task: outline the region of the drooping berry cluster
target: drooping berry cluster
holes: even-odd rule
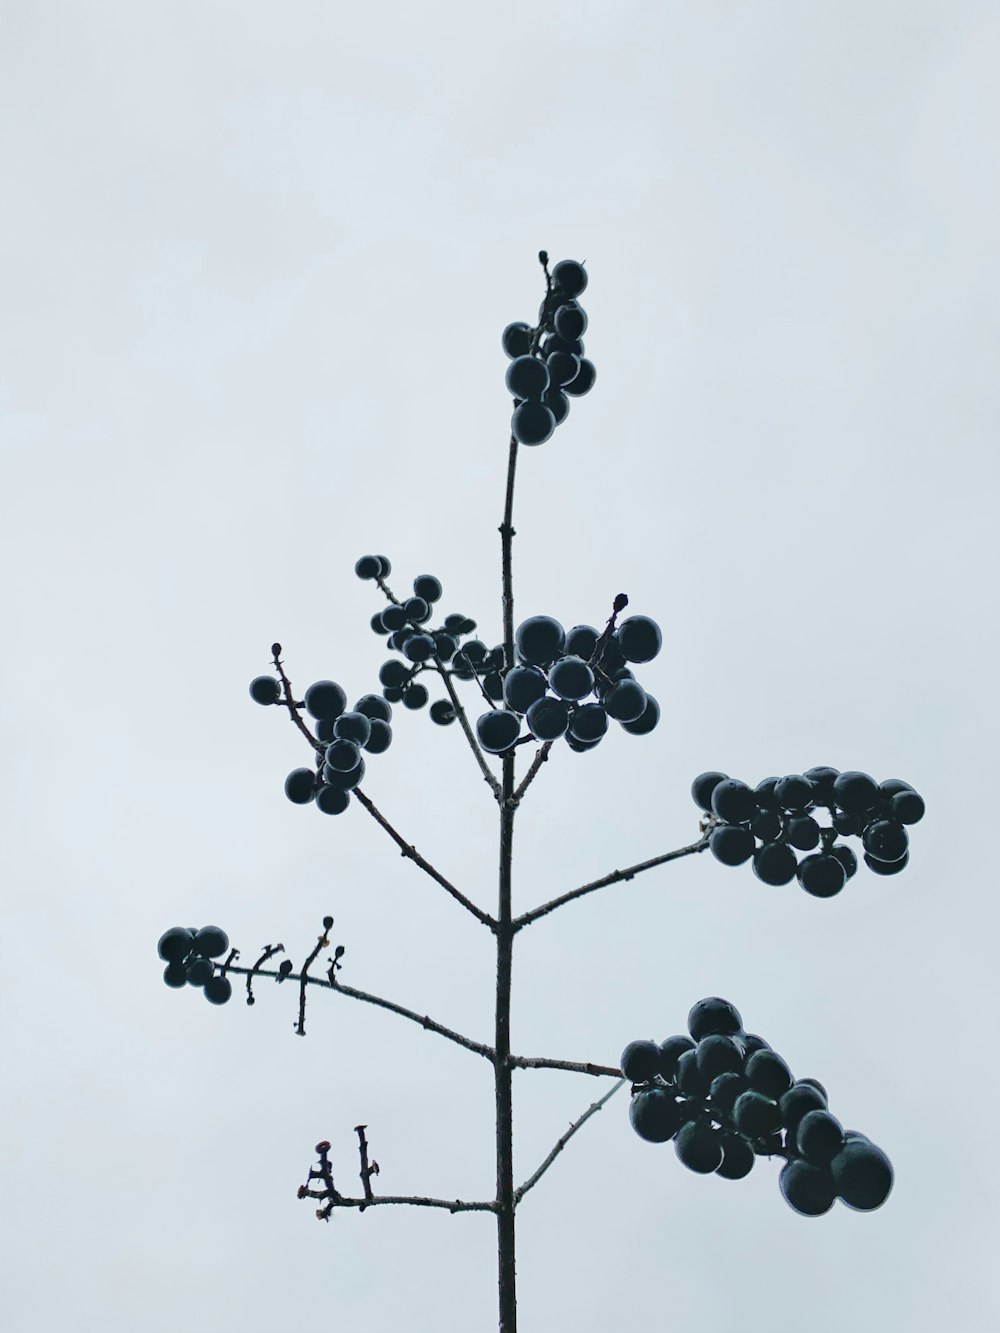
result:
[[[596,371],[592,362],[584,356],[582,336],[587,327],[587,315],[577,299],[587,287],[588,275],[582,264],[572,260],[562,260],[553,267],[548,291],[539,310],[538,325],[533,327],[524,322],[510,323],[502,333],[502,348],[510,360],[506,375],[506,386],[515,401],[510,430],[520,444],[532,446],[545,443],[568,414],[571,396],[580,396],[588,392],[595,382]],[[548,258],[544,251],[538,257],[547,266]]]
[[[721,772],[704,772],[694,780],[691,791],[695,803],[716,821],[710,833],[709,849],[723,864],[735,866],[752,859],[754,873],[768,885],[784,885],[797,876],[800,886],[815,897],[827,898],[838,894],[857,869],[856,853],[837,836],[861,835],[866,865],[877,874],[892,875],[904,869],[909,859],[907,826],[918,822],[924,814],[924,800],[910,785],[896,778],[878,783],[866,773],[817,766],[802,774],[766,778],[754,788]],[[830,814],[831,824],[821,827],[817,817],[824,808]],[[809,853],[799,861],[797,851]]]
[[[845,1130],[829,1110],[826,1090],[813,1078],[794,1079],[787,1064],[761,1037],[744,1031],[740,1014],[732,1004],[715,996],[696,1002],[687,1017],[690,1036],[672,1036],[660,1043],[641,1039],[628,1044],[620,1057],[622,1074],[633,1083],[629,1115],[638,1136],[654,1144],[673,1141],[678,1159],[693,1172],[740,1180],[750,1172],[758,1155],[785,1157],[779,1181],[783,1197],[795,1211],[811,1217],[828,1212],[837,1198],[854,1210],[870,1211],[885,1202],[893,1182],[893,1168],[884,1152],[858,1131]]]
[[[607,732],[609,719],[617,720],[625,731],[641,736],[656,727],[660,713],[658,702],[636,681],[629,665],[650,662],[662,648],[661,630],[648,616],[633,616],[602,633],[590,625],[577,625],[567,632],[552,616],[538,615],[523,621],[516,630],[515,645],[518,662],[502,676],[502,697],[507,707],[486,712],[477,719],[477,733],[481,746],[490,753],[501,754],[520,740],[522,717],[534,739],[545,742],[565,737],[570,747],[578,752],[595,748]],[[616,602],[616,614],[628,601],[622,595]]]
[[[188,985],[202,988],[206,998],[214,1004],[224,1004],[230,999],[232,992],[231,982],[224,972],[216,972],[216,965],[212,960],[221,956],[229,949],[229,939],[225,932],[214,925],[200,928],[171,927],[158,940],[158,954],[167,964],[162,978],[169,987],[178,988]]]

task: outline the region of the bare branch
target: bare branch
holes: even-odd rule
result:
[[[495,921],[490,915],[479,908],[417,852],[415,846],[407,843],[360,788],[354,788],[354,794],[371,815],[398,845],[404,858],[410,859],[446,890],[449,894],[482,923],[491,929],[495,929]]]
[[[548,740],[541,745],[523,779],[510,798],[513,805],[519,804],[526,790],[540,769],[543,763],[547,761],[553,742]]]
[[[492,792],[498,801],[501,797],[501,784],[490,768],[469,723],[466,713],[452,682],[451,673],[445,670],[441,657],[435,654],[434,659],[458,719],[486,782],[490,785]]]
[[[619,881],[630,880],[643,871],[689,855],[701,852],[708,847],[709,834],[705,833],[697,842],[621,870],[616,870],[605,876],[566,893],[516,918],[512,927],[517,931],[546,915],[568,902]]]
[[[515,1205],[519,1204],[524,1195],[534,1186],[564,1148],[569,1140],[583,1125],[588,1119],[602,1109],[606,1102],[628,1081],[622,1078],[610,1091],[590,1106],[584,1114],[577,1119],[557,1142],[551,1151],[538,1168],[521,1186],[516,1189],[514,1197]]]
[[[588,1062],[584,1063],[559,1060],[542,1057],[527,1057],[511,1056],[509,1062],[512,1067],[521,1068],[544,1068],[583,1073],[594,1076],[608,1076],[618,1078],[622,1078],[622,1071],[616,1067],[600,1065]]]
[[[497,1212],[496,1201],[476,1201],[448,1200],[417,1196],[374,1196],[370,1199],[339,1196],[335,1199],[329,1198],[325,1191],[309,1189],[303,1186],[298,1189],[298,1198],[327,1199],[326,1207],[317,1210],[317,1217],[327,1221],[334,1208],[356,1208],[362,1212],[368,1208],[384,1205],[408,1205],[427,1208],[445,1209],[452,1214],[467,1211]]]
[[[331,980],[310,976],[305,977],[305,983],[329,988],[334,992],[380,1007],[406,1018],[427,1030],[435,1033],[493,1062],[495,1058],[493,1048],[474,1041],[450,1029],[430,1018],[384,998],[343,984],[336,979],[331,966]],[[260,969],[254,975],[278,977],[278,972]],[[230,973],[249,974],[250,968],[230,967]],[[302,980],[301,974],[289,973],[286,980]]]

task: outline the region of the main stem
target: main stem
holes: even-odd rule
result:
[[[511,896],[515,774],[513,753],[504,754],[500,808],[499,895],[496,932],[497,944],[497,970],[495,1043],[495,1074],[499,1321],[499,1333],[516,1333],[515,1228],[515,1206],[513,1168],[512,1083],[510,1024],[513,936]],[[507,668],[514,662],[512,568],[512,518],[514,482],[518,442],[511,436],[504,515],[501,527],[504,648]]]

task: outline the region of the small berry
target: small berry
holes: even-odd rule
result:
[[[298,768],[289,773],[285,781],[284,790],[288,799],[297,804],[307,804],[313,799],[315,791],[315,781],[316,775],[312,769],[304,768]]]
[[[358,577],[364,580],[376,579],[382,575],[382,564],[379,556],[367,555],[360,558],[355,564],[355,572]]]
[[[257,704],[272,705],[278,702],[281,692],[280,682],[273,677],[262,675],[255,678],[250,684],[249,691],[251,696]]]

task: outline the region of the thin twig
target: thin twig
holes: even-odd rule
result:
[[[266,946],[253,967],[249,969],[240,969],[229,966],[228,971],[233,972],[246,971],[247,1006],[251,1006],[256,1002],[252,990],[253,977],[259,973],[263,963],[277,953],[285,951],[283,944],[279,944]]]
[[[526,790],[540,769],[543,763],[546,762],[554,742],[546,741],[538,750],[524,778],[511,797],[511,801],[515,806],[519,804]]]
[[[400,848],[402,856],[413,861],[484,925],[491,929],[495,929],[495,921],[490,915],[479,908],[417,852],[416,847],[406,842],[361,789],[357,787],[352,790],[354,795],[386,832],[390,835]]]
[[[490,786],[496,799],[501,799],[501,784],[488,765],[481,748],[472,730],[465,711],[452,682],[451,673],[446,671],[439,655],[435,654],[434,659],[460,724],[485,780]]]
[[[511,1056],[509,1062],[512,1067],[521,1068],[543,1068],[582,1073],[594,1076],[608,1076],[618,1078],[622,1078],[622,1071],[616,1067],[600,1065],[588,1062],[584,1063],[559,1060],[542,1057],[527,1057]]]
[[[335,1199],[329,1199],[325,1207],[317,1210],[317,1218],[327,1221],[334,1208],[356,1208],[360,1211],[383,1205],[405,1205],[446,1210],[453,1214],[466,1211],[497,1212],[496,1201],[476,1201],[448,1200],[416,1196],[375,1196],[371,1199],[339,1196]],[[298,1192],[298,1198],[328,1199],[325,1191],[313,1190],[300,1185]]]
[[[629,867],[624,870],[616,870],[605,876],[566,893],[516,918],[513,924],[514,931],[519,930],[553,911],[566,903],[604,887],[625,880],[630,880],[643,871],[689,855],[701,852],[707,848],[710,835],[706,834],[696,842]]]
[[[304,962],[299,978],[300,987],[298,1019],[295,1030],[298,1035],[305,1035],[305,1025],[306,987],[308,981],[307,972],[310,966],[324,947],[329,948],[328,932],[325,928],[323,932],[319,937],[316,946]]]
[[[285,696],[277,702],[288,707],[291,719],[306,738],[315,751],[320,752],[325,748],[310,731],[301,717],[300,709],[304,706],[304,702],[295,702],[291,684],[280,660],[281,646],[278,642],[271,645],[274,665],[280,676]]]
[[[357,1125],[355,1130],[359,1138],[359,1150],[361,1162],[360,1176],[362,1181],[365,1198],[370,1204],[374,1199],[369,1177],[379,1174],[379,1167],[377,1162],[369,1161],[367,1140],[365,1134],[366,1125]]]
[[[622,1078],[613,1088],[600,1099],[591,1105],[584,1114],[577,1119],[557,1142],[551,1151],[535,1172],[515,1192],[515,1205],[519,1204],[524,1195],[534,1186],[564,1148],[569,1140],[583,1125],[588,1119],[602,1109],[606,1102],[627,1082]]]
[[[309,976],[305,979],[308,984],[322,986],[335,992],[385,1009],[406,1018],[427,1030],[435,1033],[493,1062],[495,1057],[493,1048],[474,1041],[430,1018],[384,998],[343,984],[335,979],[325,979]],[[251,969],[232,967],[229,972],[246,975]],[[278,977],[279,972],[259,970],[256,975]],[[289,973],[287,979],[295,980],[300,979],[293,973]]]

